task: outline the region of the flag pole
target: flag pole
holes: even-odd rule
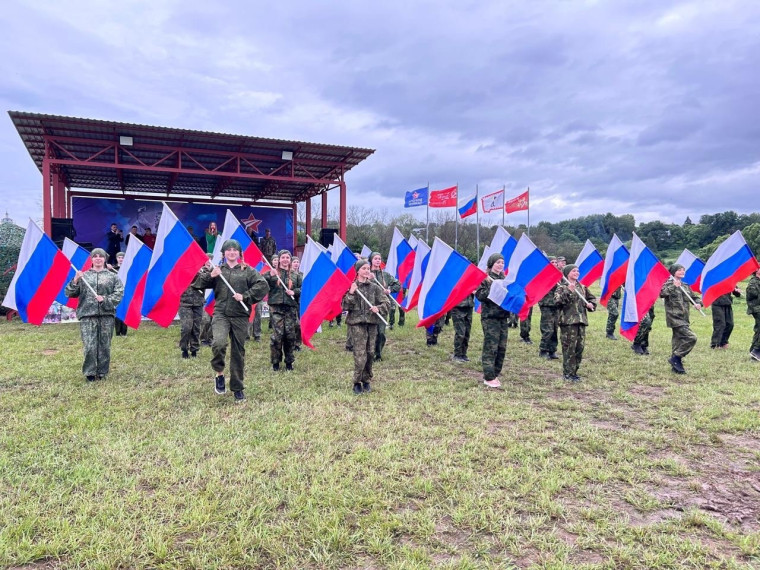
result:
[[[505,224],[506,201],[505,192],[505,185],[503,185],[502,194],[502,225],[504,228]]]
[[[476,259],[479,259],[481,254],[480,251],[480,233],[479,210],[479,191],[477,183],[476,185],[476,222],[477,226],[476,231],[476,246],[477,250]]]
[[[530,196],[529,191],[530,193],[530,189],[529,186],[527,190],[528,195],[528,199],[527,220],[527,234],[529,238],[530,236]]]
[[[362,299],[371,307],[375,307],[374,306],[361,292],[357,287],[356,293],[357,292]],[[375,315],[388,327],[388,323],[379,312]]]
[[[429,241],[429,205],[430,193],[429,186],[429,182],[428,180],[427,187],[426,212],[426,242]]]
[[[401,305],[391,293],[389,296],[393,302],[395,302],[398,307],[402,310],[404,309]],[[373,272],[373,277],[375,281],[378,285],[384,289],[385,289],[374,274]]]
[[[94,288],[82,277],[82,280],[93,295],[97,296],[98,294]],[[84,272],[79,269],[71,263],[70,262],[70,266],[76,271],[74,272],[81,272],[84,276]]]
[[[458,250],[458,221],[459,217],[458,212],[458,181],[457,183],[455,193],[455,246],[454,250]]]

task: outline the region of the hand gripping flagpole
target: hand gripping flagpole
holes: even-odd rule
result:
[[[361,292],[357,287],[356,291],[359,295],[370,307],[374,307],[374,306]],[[388,323],[379,312],[375,315],[388,327]]]
[[[226,279],[221,272],[221,266],[220,268],[220,272],[219,276],[222,280],[224,283],[233,294],[238,294]],[[250,312],[249,309],[242,300],[238,302],[243,306],[247,313]]]
[[[705,317],[707,316],[699,305],[694,299],[685,287],[681,284],[680,288],[695,308]],[[671,281],[674,281],[673,275],[670,278]]]
[[[84,279],[84,272],[83,272],[71,263],[70,262],[70,266],[77,272],[82,274],[82,275],[81,279],[87,287],[92,293],[93,295],[98,296],[98,294],[96,290]]]
[[[573,288],[573,291],[578,295],[580,299],[584,301],[585,304],[588,304],[590,302],[575,288]],[[562,280],[569,285],[570,285],[568,278],[564,276],[563,275]]]
[[[401,310],[405,310],[403,308],[400,304],[395,298],[392,293],[389,296],[396,304]],[[373,272],[373,277],[376,283],[384,289],[385,289],[374,274]]]

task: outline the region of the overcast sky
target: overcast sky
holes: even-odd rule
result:
[[[760,2],[723,0],[706,2],[656,0],[556,1],[461,0],[356,2],[304,1],[138,1],[4,0],[0,20],[0,207],[23,225],[27,217],[41,218],[41,177],[5,111],[15,110],[372,148],[377,152],[347,176],[349,205],[386,208],[391,214],[412,213],[424,219],[424,208],[403,210],[404,192],[430,183],[432,189],[459,184],[462,198],[479,187],[482,195],[507,185],[507,199],[531,187],[531,224],[595,213],[635,214],[637,222],[660,219],[682,223],[685,218],[732,209],[742,213],[760,209]],[[525,223],[524,213],[510,215],[508,223]],[[337,192],[330,192],[330,207],[337,206]]]

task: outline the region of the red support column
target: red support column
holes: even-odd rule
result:
[[[346,239],[347,225],[346,190],[346,186],[345,181],[341,180],[339,187],[340,191],[340,222],[339,231],[340,237],[345,243]]]
[[[48,236],[52,237],[51,207],[51,200],[50,177],[51,172],[48,154],[47,142],[45,156],[43,159],[42,180],[42,196],[43,218],[43,230]]]
[[[312,216],[311,199],[310,197],[305,200],[306,209],[305,207],[306,215],[305,230],[306,236],[311,236]]]
[[[53,213],[55,217],[62,218],[67,217],[66,213],[67,209],[65,190],[65,184],[60,172],[57,171],[53,173],[53,192],[52,201]]]
[[[321,228],[327,228],[327,220],[328,216],[327,205],[327,194],[326,190],[321,194],[322,203],[321,201],[322,209],[322,215]]]

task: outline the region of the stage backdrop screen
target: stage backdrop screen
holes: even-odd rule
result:
[[[133,224],[138,226],[138,234],[142,235],[148,226],[155,236],[163,204],[157,201],[148,201],[79,197],[73,197],[73,220],[75,235],[74,241],[81,244],[91,243],[95,247],[107,248],[107,233],[112,223],[116,223],[125,238]],[[293,213],[292,208],[234,206],[172,202],[167,201],[167,205],[187,228],[192,230],[194,236],[198,239],[203,235],[210,222],[217,224],[219,234],[222,233],[226,210],[230,210],[247,229],[253,227],[259,238],[263,238],[266,229],[270,229],[279,249],[285,249],[292,251],[294,238]],[[122,252],[126,247],[122,243]]]

